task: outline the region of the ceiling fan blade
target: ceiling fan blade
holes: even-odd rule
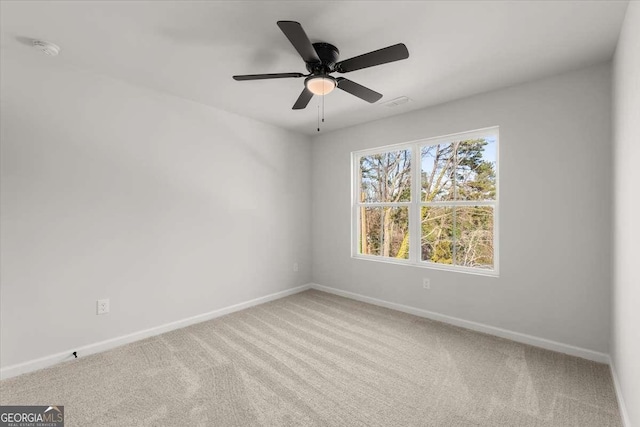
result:
[[[306,107],[312,98],[313,97],[313,93],[311,92],[305,87],[292,108],[292,109],[297,110],[306,108]]]
[[[374,103],[380,99],[383,95],[359,84],[345,78],[340,77],[336,79],[338,88],[345,91],[370,103]]]
[[[294,78],[305,77],[305,75],[301,73],[274,73],[270,74],[261,74],[243,75],[239,75],[233,76],[233,79],[238,81],[253,80],[269,79],[288,78]]]
[[[278,21],[277,24],[282,31],[306,63],[317,63],[321,62],[316,51],[299,22],[291,21]]]
[[[395,45],[374,51],[339,62],[335,65],[335,70],[341,73],[345,73],[361,69],[401,60],[409,58],[409,53],[407,48],[404,44],[400,43]]]

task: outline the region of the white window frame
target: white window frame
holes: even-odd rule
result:
[[[352,185],[351,204],[351,256],[356,259],[373,261],[432,269],[458,272],[497,277],[499,273],[499,149],[499,126],[492,126],[487,128],[435,137],[351,152],[351,181]],[[496,143],[496,155],[495,168],[496,190],[495,200],[478,201],[474,200],[467,201],[425,202],[421,201],[421,147],[464,140],[484,138],[485,137],[495,137]],[[493,269],[487,269],[435,263],[421,260],[421,245],[413,243],[416,235],[421,242],[421,222],[419,218],[422,206],[433,206],[436,205],[454,208],[458,206],[493,206],[494,219],[493,230],[493,246],[494,250]],[[410,202],[366,203],[361,203],[358,196],[361,194],[360,157],[407,149],[411,151],[412,182]],[[402,259],[373,255],[361,254],[359,246],[360,220],[360,210],[362,206],[371,207],[390,207],[407,206],[409,211],[409,259]]]

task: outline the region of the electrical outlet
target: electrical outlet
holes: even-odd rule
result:
[[[430,289],[430,279],[428,278],[423,278],[423,288],[426,289]]]
[[[294,272],[298,272],[299,270],[299,268],[298,263],[294,263],[293,266],[293,270]]]
[[[101,300],[97,300],[97,315],[108,314],[110,310],[110,303],[109,299],[99,299]]]

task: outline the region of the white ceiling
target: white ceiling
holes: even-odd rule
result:
[[[604,61],[612,57],[627,5],[627,1],[453,1],[411,2],[391,1],[358,2],[262,1],[193,2],[189,1],[126,2],[72,1],[1,1],[0,6],[1,49],[26,49],[27,39],[42,38],[62,46],[61,56],[49,59],[152,88],[289,129],[309,134],[316,133],[317,96],[304,111],[292,111],[291,107],[303,88],[303,79],[286,79],[240,82],[231,79],[234,74],[286,72],[306,72],[303,62],[276,24],[277,20],[295,20],[302,24],[312,42],[323,41],[337,45],[344,59],[400,42],[407,44],[411,56],[407,60],[353,72],[344,76],[384,94],[379,104],[369,104],[338,89],[326,97],[324,132],[389,116]],[[399,96],[408,96],[413,102],[393,108],[378,105]]]

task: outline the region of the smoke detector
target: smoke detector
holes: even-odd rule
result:
[[[33,47],[41,51],[45,54],[49,56],[57,56],[60,51],[60,47],[50,42],[39,40],[32,40]]]

